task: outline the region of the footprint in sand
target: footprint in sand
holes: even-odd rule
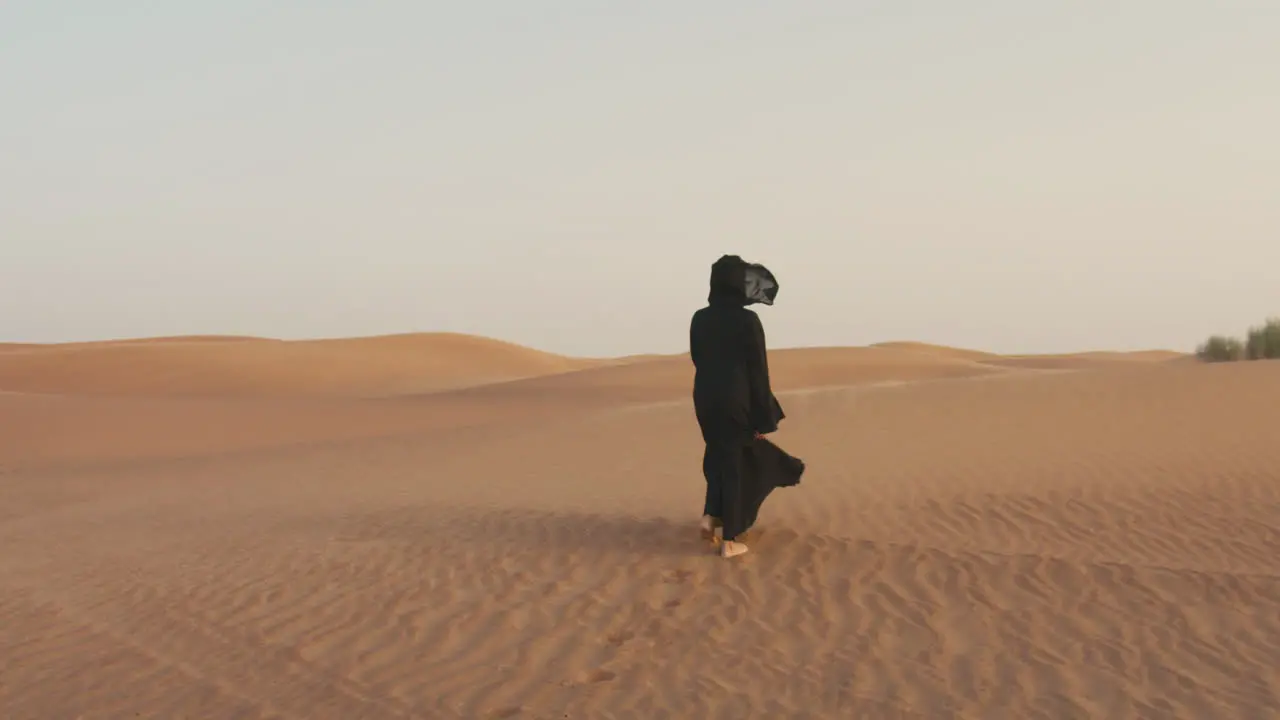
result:
[[[587,679],[589,683],[602,683],[614,680],[616,678],[616,674],[610,671],[601,669],[597,669],[590,674]]]
[[[682,569],[673,571],[662,580],[668,584],[679,583],[683,583],[693,576],[693,571],[689,570]]]

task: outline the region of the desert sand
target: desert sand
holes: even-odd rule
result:
[[[775,440],[810,466],[801,486],[775,491],[749,537],[750,554],[725,561],[699,538],[701,446],[688,398],[692,372],[686,356],[570,359],[483,338],[448,334],[310,341],[207,337],[57,345],[0,345],[0,712],[6,720],[114,718],[441,718],[1194,718],[1280,718],[1280,366],[1271,361],[1204,366],[1167,352],[1015,357],[914,343],[772,351],[775,388],[789,416]]]

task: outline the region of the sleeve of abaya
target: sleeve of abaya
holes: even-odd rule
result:
[[[698,345],[696,336],[697,328],[697,317],[696,315],[690,320],[689,337],[689,345],[691,361],[696,367],[699,361],[698,350]]]
[[[754,430],[762,434],[775,432],[778,428],[773,406],[774,400],[770,382],[766,341],[763,326],[758,316],[754,313],[749,313],[748,343],[747,356],[751,397],[751,418]]]

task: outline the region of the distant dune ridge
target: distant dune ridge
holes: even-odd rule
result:
[[[135,394],[347,396],[406,394],[561,372],[597,365],[602,361],[569,358],[487,338],[459,334],[433,333],[346,339],[288,341],[248,338],[183,337],[23,347],[0,353],[0,389],[29,392],[93,394]]]
[[[583,381],[635,383],[671,382],[677,373],[683,386],[690,371],[686,355],[644,355],[616,358],[573,358],[484,337],[452,333],[423,333],[367,337],[292,341],[236,336],[184,336],[57,344],[0,344],[0,391],[55,394],[375,397],[432,392],[597,369]],[[781,349],[772,352],[773,361],[799,372],[781,372],[780,383],[836,384],[863,379],[877,367],[902,378],[987,372],[982,366],[1082,368],[1104,361],[1164,361],[1181,355],[1164,351],[1006,357],[978,351],[909,342],[891,342],[866,347]]]
[[[1270,361],[1208,365],[1166,351],[1011,356],[911,342],[771,351],[773,379],[788,416],[777,439],[810,466],[802,484],[771,495],[743,557],[722,561],[698,537],[701,447],[689,400],[692,369],[684,354],[581,360],[464,334],[417,334],[309,341],[197,336],[54,345],[0,345],[0,716],[7,718],[227,717],[350,718],[1280,718],[1280,365]]]

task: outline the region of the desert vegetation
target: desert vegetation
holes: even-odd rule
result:
[[[1249,360],[1280,359],[1280,316],[1273,316],[1260,325],[1254,326],[1248,330],[1244,339],[1229,336],[1213,335],[1196,349],[1197,357],[1206,362],[1221,362]]]

